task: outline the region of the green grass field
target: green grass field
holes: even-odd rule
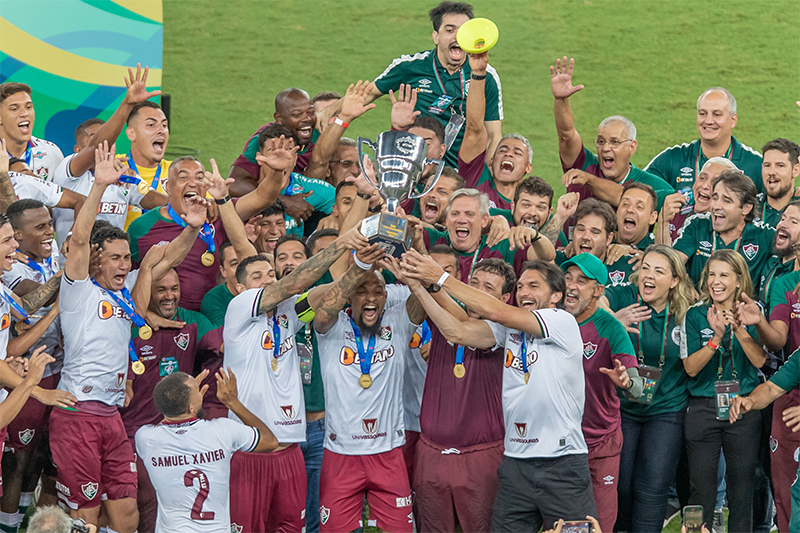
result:
[[[709,86],[722,85],[732,91],[738,100],[739,122],[734,132],[744,143],[757,148],[778,135],[799,141],[800,112],[794,103],[800,95],[800,5],[796,1],[606,0],[561,1],[474,1],[476,15],[493,19],[500,29],[500,41],[490,53],[490,61],[501,76],[505,111],[504,132],[518,132],[528,137],[534,149],[534,172],[556,185],[560,176],[548,67],[563,54],[576,57],[575,83],[585,83],[586,89],[571,99],[578,129],[589,142],[595,137],[597,124],[607,115],[624,114],[638,126],[639,149],[632,162],[642,167],[666,146],[695,139],[694,108],[697,96]],[[437,0],[372,1],[164,0],[164,91],[173,95],[170,145],[198,148],[204,161],[213,156],[227,169],[255,129],[272,119],[275,93],[291,85],[306,89],[312,96],[322,89],[343,92],[351,81],[376,77],[396,56],[433,48],[427,12]],[[356,121],[346,134],[372,136],[389,128],[389,98],[381,98],[377,108]]]

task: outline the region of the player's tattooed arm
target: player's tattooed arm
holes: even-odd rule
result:
[[[34,290],[26,294],[18,299],[19,302],[25,311],[30,314],[34,312],[48,302],[59,289],[61,280],[61,271],[60,271],[45,283]]]
[[[10,165],[10,158],[7,152],[4,139],[0,139],[0,212],[5,214],[9,205],[16,201],[16,195],[8,173]]]

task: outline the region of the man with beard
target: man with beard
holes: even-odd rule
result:
[[[514,224],[518,226],[531,226],[537,228],[555,245],[558,240],[565,245],[567,241],[561,230],[561,224],[553,224],[559,230],[551,236],[545,229],[553,217],[552,203],[554,195],[554,190],[545,180],[537,176],[531,176],[521,181],[517,186],[514,193],[514,199],[511,204],[511,210]]]
[[[342,254],[366,246],[366,239],[355,229],[340,237],[321,253],[313,257],[276,282],[274,269],[265,257],[257,255],[243,259],[237,268],[237,295],[228,306],[223,334],[225,347],[223,366],[232,369],[239,377],[242,403],[268,425],[280,444],[272,454],[256,455],[241,452],[234,455],[231,467],[231,522],[246,532],[273,531],[299,531],[303,528],[306,497],[306,480],[303,456],[297,443],[304,441],[306,433],[305,404],[301,388],[300,365],[295,337],[303,325],[294,306],[301,294],[320,278]]]
[[[419,218],[422,222],[431,226],[444,225],[446,216],[445,210],[449,197],[456,191],[466,187],[466,182],[457,172],[450,167],[445,167],[436,184],[430,192],[424,196],[414,201],[414,208],[410,214]]]
[[[693,215],[687,219],[674,244],[675,248],[687,264],[687,271],[695,284],[699,283],[705,263],[713,252],[720,249],[732,249],[742,254],[746,261],[755,285],[760,279],[764,266],[769,258],[775,230],[761,222],[754,222],[755,208],[757,203],[755,186],[750,179],[741,172],[725,170],[712,181],[712,199],[710,212]]]
[[[360,167],[358,163],[358,153],[356,141],[350,138],[342,137],[339,141],[338,146],[334,152],[330,161],[325,181],[336,187],[348,177],[357,177],[360,173]]]
[[[533,261],[526,263],[516,287],[517,308],[502,302],[490,295],[470,287],[424,262],[413,254],[405,254],[401,266],[408,280],[420,280],[409,285],[431,319],[449,342],[486,349],[503,347],[505,355],[503,374],[503,406],[505,425],[505,445],[503,461],[498,470],[499,485],[493,512],[491,531],[534,531],[561,518],[577,520],[596,513],[586,445],[581,429],[584,401],[583,349],[579,327],[574,317],[562,308],[566,290],[563,271],[551,263]],[[481,309],[482,319],[467,318],[462,320],[443,309],[422,286],[432,283],[441,286],[449,295],[473,309]]]
[[[632,165],[631,160],[638,146],[636,139],[636,129],[632,122],[623,116],[615,115],[604,119],[598,127],[598,134],[595,143],[597,156],[585,148],[581,137],[575,128],[574,117],[569,105],[569,97],[583,89],[583,85],[571,86],[574,59],[561,58],[554,67],[550,67],[552,93],[555,98],[554,111],[559,140],[559,153],[564,173],[562,181],[568,192],[579,192],[581,200],[596,197],[618,207],[623,185],[629,181],[641,182],[651,186],[657,193],[659,210],[666,196],[675,192],[674,188],[660,178]]]
[[[394,60],[381,75],[376,78],[372,98],[378,98],[391,90],[397,91],[403,83],[416,92],[416,110],[427,116],[435,117],[444,126],[458,122],[457,135],[452,145],[445,155],[445,161],[450,166],[457,167],[457,158],[465,132],[462,126],[466,110],[467,95],[473,83],[479,82],[485,92],[485,110],[482,120],[488,135],[488,153],[493,153],[502,135],[503,106],[500,79],[495,69],[488,64],[483,74],[474,73],[466,59],[466,54],[457,44],[456,35],[461,25],[474,17],[471,5],[460,2],[444,1],[428,13],[434,29],[432,36],[436,49],[411,55],[404,55]]]
[[[259,213],[260,217],[256,223],[257,235],[253,244],[258,253],[264,253],[270,255],[274,255],[274,250],[278,240],[286,234],[286,208],[282,201],[278,199],[270,206]]]
[[[793,142],[782,138],[778,138],[770,141],[763,146],[762,178],[764,191],[758,195],[760,207],[756,216],[756,220],[760,220],[772,227],[776,227],[780,220],[782,211],[792,200],[795,190],[795,181],[800,173],[800,146]]]
[[[697,101],[696,110],[696,126],[700,138],[689,143],[674,146],[666,149],[652,159],[644,170],[663,179],[676,189],[685,192],[691,188],[702,167],[709,158],[723,157],[729,160],[754,182],[758,191],[762,192],[762,158],[759,153],[737,140],[731,133],[738,121],[736,98],[723,87],[712,87],[701,94]]]
[[[583,433],[588,449],[588,459],[595,501],[598,509],[598,520],[603,530],[612,531],[617,517],[617,483],[623,439],[621,427],[620,403],[617,393],[617,387],[630,399],[635,400],[642,394],[643,383],[638,373],[638,365],[630,339],[624,327],[612,314],[598,307],[598,300],[603,294],[608,275],[605,265],[591,253],[580,253],[560,266],[565,272],[566,290],[564,302],[565,308],[577,319],[583,343],[583,366],[586,388],[586,399],[582,424]]]

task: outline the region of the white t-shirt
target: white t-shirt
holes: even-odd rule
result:
[[[64,157],[62,152],[58,146],[51,142],[46,140],[37,138],[32,136],[29,148],[31,152],[31,161],[29,165],[39,178],[46,181],[52,181],[55,170]],[[21,159],[25,160],[27,153]]]
[[[231,531],[229,496],[230,462],[232,454],[237,451],[252,452],[256,447],[260,439],[258,430],[227,419],[210,420],[195,419],[175,424],[144,425],[135,434],[136,451],[144,464],[157,495],[158,509],[155,531],[159,533],[226,533]]]
[[[41,268],[43,273],[33,268],[26,263],[14,262],[10,271],[3,272],[2,277],[3,281],[8,288],[12,290],[23,280],[31,280],[41,284],[51,279],[59,269],[59,255],[54,247],[50,260],[37,263]],[[46,352],[57,360],[47,365],[43,377],[47,377],[60,372],[63,364],[63,355],[62,336],[60,322],[60,317],[56,317],[39,340],[32,346],[31,351],[41,346],[46,346]],[[51,306],[43,306],[35,314],[43,316],[50,311]],[[36,323],[41,319],[35,318],[29,318],[31,325]]]
[[[279,303],[274,316],[280,330],[280,347],[277,370],[273,371],[271,365],[273,357],[273,319],[266,314],[257,314],[262,291],[268,291],[269,287],[264,289],[250,289],[235,297],[229,304],[226,313],[223,334],[225,348],[223,368],[230,367],[237,378],[239,398],[243,405],[268,426],[280,443],[304,442],[306,429],[304,399],[299,359],[295,343],[295,335],[304,325],[297,316],[294,307],[298,295]],[[229,411],[229,418],[239,420],[234,413]]]
[[[63,274],[61,282],[59,310],[64,341],[64,360],[60,382],[58,388],[72,393],[80,401],[98,401],[110,406],[123,406],[129,356],[128,352],[132,322],[128,315],[109,295],[107,291],[95,285],[89,277],[73,281]],[[137,270],[129,273],[125,281],[126,288],[131,291],[139,274]],[[117,296],[122,300],[122,293],[117,291]]]
[[[359,383],[361,372],[359,355],[349,314],[341,311],[335,324],[326,334],[317,333],[321,370],[323,379],[326,411],[326,432],[324,447],[333,452],[345,455],[368,455],[386,452],[405,444],[405,433],[403,399],[403,379],[406,358],[410,357],[409,344],[417,327],[408,316],[405,302],[385,310],[382,317],[380,332],[376,339],[370,371],[372,385],[365,390]],[[363,337],[364,349],[370,339]]]
[[[403,389],[404,405],[404,424],[407,431],[420,432],[420,416],[421,404],[427,370],[427,363],[420,354],[420,347],[425,336],[430,343],[430,329],[425,321],[414,332],[410,345],[410,355],[406,360]],[[423,334],[423,330],[427,330],[427,335]]]
[[[579,327],[573,315],[562,309],[548,308],[533,311],[543,330],[544,338],[533,338],[525,333],[529,382],[525,384],[521,354],[523,336],[520,332],[489,321],[498,347],[505,347],[505,366],[503,376],[503,406],[505,422],[505,455],[516,458],[558,457],[573,454],[584,454],[588,452],[581,428],[585,396],[585,382],[582,357],[583,343]]]

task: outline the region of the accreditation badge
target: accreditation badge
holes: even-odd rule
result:
[[[729,380],[727,381],[716,381],[714,386],[715,392],[715,398],[717,410],[717,420],[724,421],[729,420],[729,414],[730,406],[734,399],[739,396],[739,380]],[[738,418],[741,419],[741,413]]]
[[[312,379],[313,353],[312,346],[304,343],[297,343],[297,351],[300,362],[300,366],[302,382],[305,385],[310,385]]]
[[[641,396],[633,401],[640,403],[650,403],[657,389],[663,371],[657,367],[641,365],[638,368],[639,376],[644,379],[644,383],[643,392]]]

